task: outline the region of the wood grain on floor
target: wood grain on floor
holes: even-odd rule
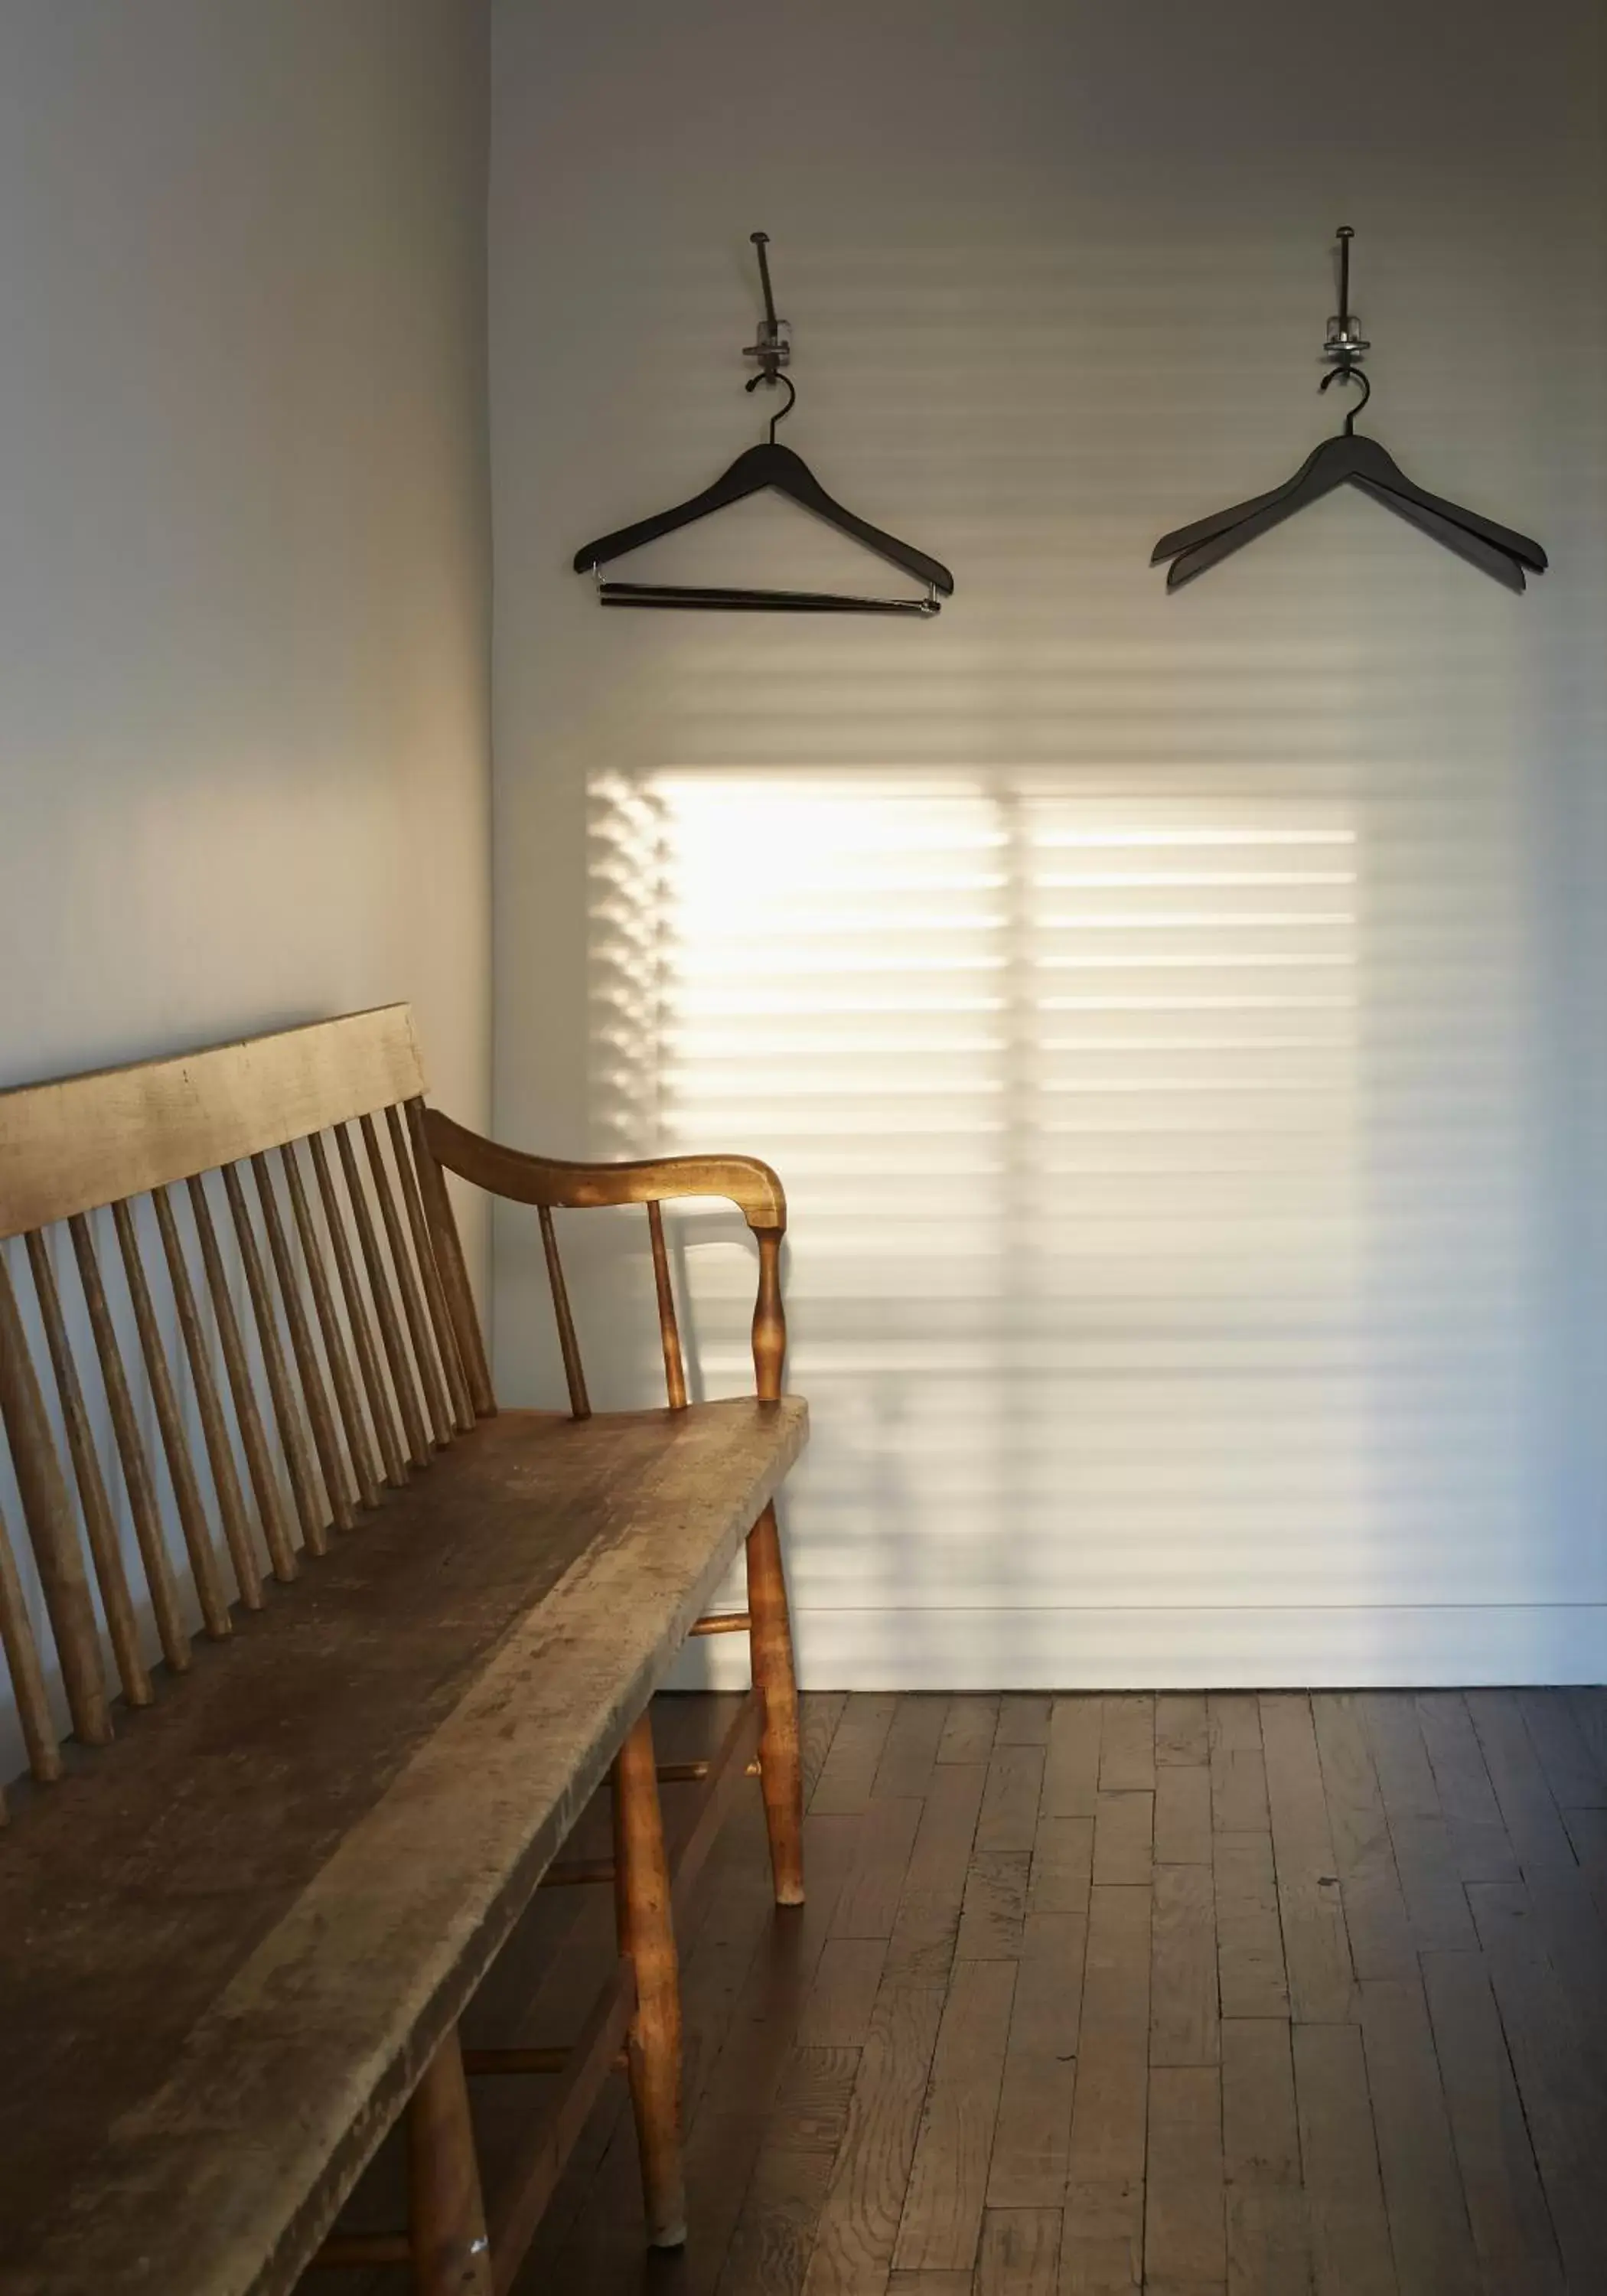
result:
[[[1607,2279],[1607,1691],[1115,1695],[816,1695],[807,1699],[808,1906],[775,1913],[757,1796],[732,1819],[683,1942],[690,2242],[676,2257],[644,2254],[630,2115],[618,2079],[597,2112],[512,2294],[521,2296],[1602,2296]],[[483,2013],[532,2041],[553,2040],[609,1943],[606,1905],[578,1890],[545,1898],[488,1984]],[[718,1700],[663,1699],[660,1745],[693,1753],[717,1726]]]

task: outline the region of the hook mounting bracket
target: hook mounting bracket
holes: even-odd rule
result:
[[[1336,234],[1341,248],[1340,312],[1329,318],[1323,356],[1341,376],[1348,378],[1361,357],[1372,348],[1370,342],[1361,335],[1359,318],[1349,310],[1349,274],[1350,243],[1355,233],[1350,226],[1341,226]]]
[[[757,250],[766,314],[759,323],[755,343],[744,348],[743,356],[759,361],[759,373],[751,379],[748,388],[752,389],[761,381],[774,386],[791,362],[791,346],[789,322],[776,316],[767,251],[769,234],[758,230],[750,234],[750,241]]]

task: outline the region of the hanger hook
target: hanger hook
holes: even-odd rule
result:
[[[761,381],[778,382],[787,389],[789,396],[786,405],[779,408],[772,416],[769,422],[769,444],[775,445],[776,425],[791,413],[796,401],[796,388],[790,376],[783,373],[767,376],[763,374],[753,376],[743,388],[750,393]]]
[[[1319,391],[1324,391],[1335,381],[1357,381],[1362,385],[1363,396],[1347,414],[1344,422],[1344,436],[1353,436],[1356,420],[1367,405],[1371,396],[1371,381],[1365,372],[1357,365],[1342,365],[1334,367],[1323,376],[1319,384]]]

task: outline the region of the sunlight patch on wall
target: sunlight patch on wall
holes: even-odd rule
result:
[[[816,1443],[792,1505],[794,1589],[799,1606],[1244,1601],[1275,1579],[1287,1598],[1357,1583],[1363,1397],[1357,1371],[1361,840],[1343,800],[1273,792],[1102,794],[1085,775],[708,771],[609,778],[594,791],[594,1110],[599,1153],[741,1147],[775,1164],[791,1199],[791,1380],[812,1399]],[[743,1383],[751,1263],[728,1218],[688,1208],[676,1224],[708,1391]],[[1295,1511],[1309,1536],[1292,1557],[1286,1529]]]

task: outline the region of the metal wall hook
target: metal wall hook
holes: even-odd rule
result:
[[[1352,226],[1341,226],[1336,231],[1341,250],[1340,312],[1329,319],[1323,356],[1336,363],[1337,371],[1348,374],[1372,346],[1360,333],[1360,321],[1349,309],[1350,242],[1355,234]]]
[[[769,235],[760,230],[750,234],[750,241],[757,250],[766,314],[758,327],[756,343],[744,348],[743,356],[758,359],[761,370],[746,386],[750,391],[761,381],[774,385],[780,378],[780,370],[790,363],[791,344],[784,332],[789,324],[778,318],[775,304],[767,251]]]

